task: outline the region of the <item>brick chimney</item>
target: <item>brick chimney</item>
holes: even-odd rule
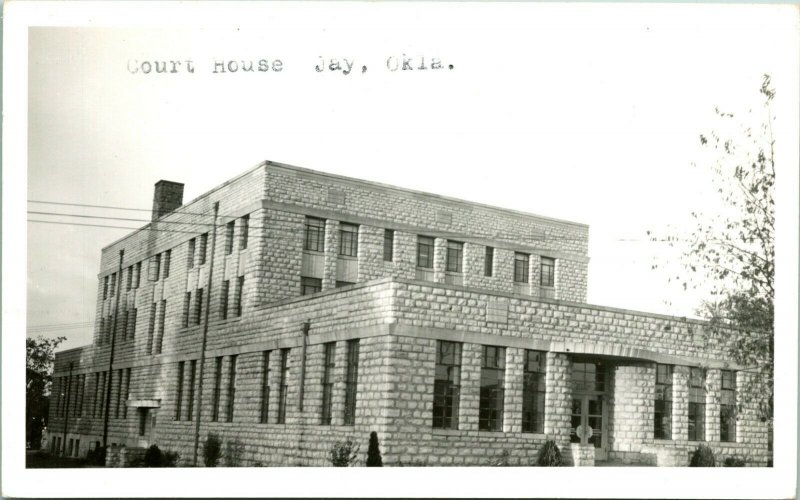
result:
[[[184,188],[184,184],[165,180],[160,180],[155,185],[152,212],[152,220],[154,221],[171,212],[182,205],[182,201]]]

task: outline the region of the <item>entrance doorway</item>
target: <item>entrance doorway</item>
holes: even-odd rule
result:
[[[157,408],[139,407],[138,412],[139,421],[138,424],[138,446],[143,447],[148,447],[154,443],[155,438],[156,416]]]
[[[573,393],[570,438],[570,442],[595,446],[595,460],[605,460],[607,447],[607,414],[606,379],[606,366],[599,361],[583,360],[577,359],[572,362],[572,385]]]

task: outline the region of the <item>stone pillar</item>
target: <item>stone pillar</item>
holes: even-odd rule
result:
[[[548,352],[547,357],[546,389],[545,402],[545,424],[544,429],[548,439],[553,439],[562,450],[569,445],[571,422],[571,403],[572,395],[570,367],[571,363],[567,355],[562,353]]]
[[[689,375],[690,371],[688,366],[674,366],[673,375],[673,392],[672,415],[672,436],[674,441],[688,441],[688,403]]]
[[[324,266],[322,282],[322,289],[327,290],[335,288],[336,282],[336,268],[339,249],[339,221],[327,219],[325,225],[324,262]]]
[[[721,380],[721,369],[708,369],[706,372],[706,381],[705,379],[706,393],[705,424],[705,437],[708,442],[720,442],[720,402]]]
[[[529,275],[530,295],[533,297],[540,297],[540,290],[539,286],[540,280],[541,258],[539,255],[531,254],[529,260]]]
[[[442,238],[435,238],[434,249],[434,282],[439,283],[444,283],[445,281],[446,258],[447,240]]]
[[[479,344],[464,343],[462,349],[461,385],[460,396],[459,430],[472,431],[478,430],[479,426],[479,404],[481,367],[483,346]]]
[[[506,354],[505,389],[503,428],[504,432],[511,432],[518,433],[522,432],[523,383],[524,381],[524,372],[525,350],[520,348],[506,347]]]
[[[394,236],[394,253],[393,258],[394,270],[391,275],[394,277],[404,279],[415,279],[416,275],[417,241],[417,235],[399,231],[395,231]]]
[[[766,466],[770,455],[768,451],[768,423],[761,420],[758,411],[758,404],[754,397],[749,402],[743,393],[751,387],[751,378],[756,375],[747,372],[737,371],[737,404],[742,405],[737,417],[737,442],[748,447],[748,454],[746,458],[748,465]]]
[[[357,281],[362,282],[379,278],[384,276],[383,246],[384,240],[384,229],[364,225],[360,225],[358,233],[358,273]]]
[[[344,424],[344,412],[346,384],[347,356],[347,341],[336,341],[335,364],[333,372],[333,377],[334,383],[332,397],[332,411],[331,425],[336,426],[340,426]]]
[[[270,388],[268,414],[268,423],[273,424],[277,423],[277,419],[279,407],[281,372],[281,349],[273,349],[269,355],[269,366],[268,383]]]

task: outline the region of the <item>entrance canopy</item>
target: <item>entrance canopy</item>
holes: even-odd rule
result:
[[[138,400],[126,400],[126,407],[141,408],[160,408],[160,399],[140,399]]]

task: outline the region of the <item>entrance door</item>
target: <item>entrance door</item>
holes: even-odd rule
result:
[[[595,460],[605,460],[607,444],[606,430],[607,400],[605,393],[605,366],[599,362],[589,361],[573,360],[572,367],[572,382],[573,394],[570,437],[571,442],[595,446]]]
[[[143,447],[148,447],[155,442],[156,414],[157,412],[157,408],[139,407],[138,412],[139,421],[138,424],[138,446]]]

